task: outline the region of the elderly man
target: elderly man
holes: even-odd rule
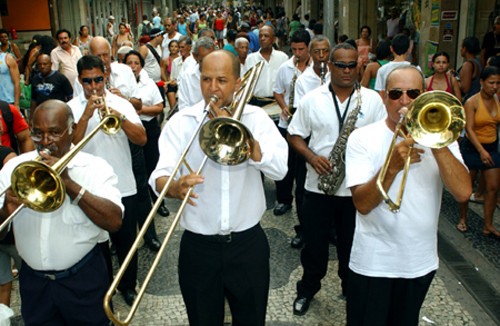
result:
[[[222,325],[224,317],[224,297],[228,299],[234,325],[264,325],[269,287],[269,248],[266,237],[259,222],[265,210],[265,201],[261,173],[273,179],[283,178],[286,173],[287,149],[286,143],[266,113],[259,108],[247,105],[244,110],[242,121],[252,134],[255,140],[250,159],[237,166],[222,166],[209,159],[201,175],[192,174],[183,165],[166,196],[183,199],[189,186],[195,186],[188,205],[184,211],[180,223],[185,230],[181,242],[179,256],[179,282],[189,318],[190,325]],[[202,101],[177,113],[167,123],[160,138],[160,160],[150,179],[150,184],[160,191],[170,177],[174,166],[194,131],[212,95],[217,95],[218,102],[210,104],[212,113],[209,117],[229,116],[228,111],[219,109],[230,104],[241,82],[239,75],[239,60],[232,54],[224,50],[209,53],[201,63],[201,86],[203,97]],[[204,155],[197,141],[191,148],[189,158],[191,166],[199,166]],[[253,201],[247,201],[248,193],[252,194]],[[221,198],[229,199],[221,202]]]
[[[136,197],[136,183],[133,175],[131,153],[129,147],[129,140],[133,143],[143,146],[146,142],[146,134],[138,115],[130,103],[126,100],[106,90],[104,84],[105,77],[103,61],[96,56],[90,55],[82,57],[78,64],[79,81],[83,86],[83,93],[68,103],[72,110],[77,124],[74,137],[74,142],[78,142],[100,122],[99,111],[103,110],[104,102],[110,109],[111,113],[117,115],[121,121],[121,130],[116,134],[111,136],[104,133],[97,133],[85,147],[85,151],[94,155],[104,158],[113,168],[118,177],[118,187],[122,196],[122,200],[125,210],[122,227],[119,232],[111,234],[112,241],[116,246],[119,262],[123,261],[131,246],[136,236],[137,215],[135,203]],[[132,303],[135,297],[135,291],[137,268],[137,259],[134,259],[118,287],[128,304]],[[106,237],[100,240],[105,241]]]
[[[390,211],[377,187],[376,182],[390,145],[403,108],[408,107],[415,98],[424,91],[424,76],[413,66],[397,67],[387,75],[385,89],[382,93],[388,118],[368,126],[355,130],[348,139],[346,158],[346,185],[350,188],[356,211],[356,227],[349,265],[350,271],[347,301],[347,325],[418,325],[419,312],[438,265],[437,242],[437,230],[443,184],[459,202],[467,201],[472,191],[471,182],[456,142],[439,149],[423,148],[417,145],[411,151],[410,167],[400,211],[396,214]],[[392,199],[397,196],[409,147],[416,144],[410,135],[396,143],[382,186]]]
[[[50,54],[53,69],[60,72],[67,77],[68,80],[73,84],[78,75],[76,67],[77,62],[82,56],[81,52],[77,46],[71,44],[71,32],[65,29],[57,30],[56,37],[59,43],[59,46],[53,49]]]
[[[196,62],[194,58],[191,53],[192,41],[189,37],[182,36],[179,40],[179,50],[180,56],[172,61],[170,78],[170,82],[167,87],[167,97],[169,104],[171,110],[173,110],[177,100],[178,85],[178,81],[180,73],[185,65],[189,65],[189,61],[193,61],[193,65]]]
[[[239,57],[241,68],[240,66],[240,71],[241,75],[251,67],[246,67],[246,59],[248,55],[249,49],[249,41],[247,38],[243,37],[237,37],[235,41],[235,49],[238,54],[238,59]]]
[[[178,106],[179,110],[189,107],[197,103],[203,99],[202,93],[200,87],[200,63],[206,55],[215,50],[215,44],[214,40],[208,37],[201,37],[196,42],[192,53],[197,63],[185,69],[183,68],[178,80],[179,89],[178,90]]]
[[[107,325],[109,322],[102,308],[102,301],[109,285],[106,266],[102,254],[97,245],[102,233],[115,232],[120,228],[123,208],[120,201],[120,193],[116,187],[118,180],[111,167],[105,160],[80,151],[69,163],[67,167],[60,175],[65,186],[66,196],[62,206],[54,212],[38,212],[25,207],[12,222],[18,250],[23,262],[19,277],[22,316],[26,325]],[[37,150],[24,154],[9,161],[0,172],[0,182],[2,189],[10,184],[12,171],[20,163],[33,160],[40,154],[45,163],[51,165],[69,151],[72,143],[75,127],[71,110],[65,103],[57,100],[49,100],[40,105],[33,114],[31,136],[35,142]],[[0,214],[2,221],[14,211],[20,203],[10,189],[0,200],[1,209]],[[50,150],[50,155],[40,152],[46,149]]]

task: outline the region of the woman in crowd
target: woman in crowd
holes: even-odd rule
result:
[[[426,78],[425,82],[426,90],[429,91],[436,90],[440,90],[445,91],[457,97],[461,102],[462,98],[461,95],[460,86],[456,78],[447,73],[449,68],[449,54],[443,51],[435,53],[432,59],[432,66],[435,73],[430,77]]]
[[[212,26],[212,30],[214,30],[217,41],[219,48],[223,47],[224,43],[223,37],[223,33],[226,23],[226,21],[222,15],[221,11],[219,10],[218,10],[214,21]]]
[[[227,50],[233,53],[237,56],[238,56],[238,54],[235,49],[235,43],[237,32],[236,30],[229,29],[227,32],[227,41],[228,43],[224,45],[223,49]]]
[[[235,16],[234,12],[229,12],[227,16],[227,30],[231,30],[238,31],[239,29],[239,24],[237,16]]]
[[[482,231],[483,235],[500,239],[500,232],[494,228],[492,223],[494,210],[496,206],[497,196],[500,185],[500,156],[497,150],[498,142],[497,126],[500,122],[500,104],[495,96],[498,91],[500,83],[500,70],[495,67],[487,67],[481,72],[480,79],[481,90],[470,98],[465,104],[466,122],[466,137],[461,141],[460,146],[461,152],[464,160],[471,173],[472,180],[474,180],[477,172],[480,170],[484,175],[485,186],[484,207],[484,222]],[[468,202],[460,203],[460,218],[457,228],[462,232],[468,231],[466,218],[467,214]]]
[[[127,28],[125,22],[124,24],[123,22],[119,24],[119,33],[113,37],[112,52],[113,58],[116,58],[116,53],[118,50],[123,44],[125,42],[130,41],[128,42],[133,42],[132,36],[127,32]]]
[[[392,53],[390,49],[391,41],[381,41],[377,46],[376,51],[376,56],[377,60],[368,64],[363,74],[363,77],[361,81],[361,85],[365,87],[373,89],[375,88],[375,84],[377,73],[380,67],[381,67],[390,61]]]
[[[460,78],[460,86],[463,97],[464,105],[466,101],[480,90],[480,77],[482,68],[480,62],[476,57],[481,51],[478,38],[471,36],[473,37],[468,37],[463,40],[460,52],[461,56],[466,60],[459,70]]]
[[[0,29],[0,52],[10,54],[18,63],[21,59],[21,55],[19,49],[15,43],[11,43],[9,40],[8,32],[4,29]]]
[[[291,38],[291,37],[296,30],[302,25],[300,22],[299,16],[296,14],[294,14],[292,18],[292,20],[289,25],[288,33],[288,37]]]
[[[365,25],[361,27],[360,32],[360,38],[356,40],[356,42],[358,49],[358,55],[362,60],[364,68],[368,65],[369,61],[369,54],[373,52],[374,47],[373,45],[373,41],[370,37],[371,35],[371,31],[370,27]]]
[[[171,79],[172,64],[173,60],[180,56],[179,49],[179,43],[176,39],[169,42],[169,49],[170,53],[169,57],[162,59],[161,64],[162,80],[165,81],[167,98],[168,99],[170,110],[174,107],[176,100],[176,94],[178,89],[177,87],[177,83],[175,79]]]
[[[84,25],[83,24],[80,28],[79,32],[79,36],[76,37],[73,44],[79,48],[82,54],[82,55],[86,55],[90,54],[90,48],[89,50],[90,41],[92,40],[92,36],[90,36],[89,30],[88,26]]]

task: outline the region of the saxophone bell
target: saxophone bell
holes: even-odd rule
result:
[[[321,80],[320,84],[323,85],[325,82],[325,73],[326,69],[325,67],[326,63],[325,62],[321,62],[321,67],[320,80]]]

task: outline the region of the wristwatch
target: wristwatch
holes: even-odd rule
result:
[[[121,120],[122,123],[127,119],[125,115],[123,114],[122,113]]]

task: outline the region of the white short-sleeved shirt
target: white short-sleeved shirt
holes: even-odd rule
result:
[[[86,152],[105,159],[113,168],[118,177],[118,188],[123,197],[131,196],[137,193],[136,188],[136,184],[132,169],[132,163],[130,150],[128,142],[128,138],[124,131],[120,130],[116,135],[109,135],[102,132],[96,133],[85,146],[83,150]],[[143,126],[141,121],[135,110],[128,101],[107,91],[105,93],[105,100],[107,105],[125,116],[132,123]],[[71,107],[76,123],[80,120],[88,101],[83,94],[78,97],[71,100],[67,103]],[[96,109],[93,115],[89,120],[85,136],[94,129],[100,122],[99,114]]]
[[[281,65],[288,60],[288,56],[284,52],[273,49],[270,58],[269,62],[261,55],[260,51],[254,53],[248,54],[245,64],[249,69],[251,68],[259,62],[264,60],[264,65],[254,92],[254,96],[267,97],[273,97],[273,88],[277,77],[278,71]]]
[[[259,143],[263,157],[259,163],[250,159],[242,164],[231,166],[226,166],[216,163],[209,159],[201,174],[205,177],[204,183],[196,186],[193,191],[200,196],[193,200],[197,206],[187,205],[182,215],[180,223],[181,227],[199,234],[210,235],[246,230],[258,223],[266,208],[261,172],[273,180],[280,180],[286,175],[287,169],[288,149],[286,141],[281,136],[274,123],[260,107],[246,105],[243,111],[241,122],[249,129],[253,136]],[[172,116],[163,129],[159,139],[160,158],[156,168],[151,175],[149,182],[152,188],[156,190],[156,178],[172,175],[175,164],[178,160],[201,119],[205,105],[205,101],[201,101],[194,106],[185,109]],[[191,147],[186,160],[193,169],[198,169],[204,156],[197,140]],[[186,167],[182,164],[180,172],[175,178],[189,173]]]
[[[321,86],[321,78],[315,72],[312,65],[311,65],[298,77],[295,85],[294,106],[296,109],[298,106],[300,101],[306,94],[320,86]],[[327,66],[326,68],[325,77],[325,84],[328,84],[330,81],[330,73]]]
[[[13,221],[13,228],[16,239],[16,247],[23,260],[33,269],[44,271],[58,271],[66,269],[74,265],[84,257],[102,238],[107,236],[107,231],[99,227],[90,220],[79,206],[71,204],[71,200],[67,194],[61,207],[53,212],[37,212],[28,208],[23,208]],[[120,193],[117,187],[118,180],[111,166],[102,159],[80,151],[68,164],[67,168],[70,178],[83,187],[91,194],[111,201],[123,210]],[[3,189],[11,183],[11,174],[15,167],[22,162],[33,160],[39,155],[37,151],[32,151],[11,159],[0,172],[0,187]],[[0,199],[0,205],[3,205],[4,195]]]
[[[296,112],[288,128],[288,133],[303,138],[311,137],[308,147],[316,154],[328,158],[331,151],[339,135],[339,123],[333,99],[328,84],[317,88],[309,93],[300,101]],[[386,112],[380,96],[372,90],[361,87],[361,93],[362,107],[356,123],[356,127],[360,127],[385,118]],[[319,176],[313,167],[308,162],[306,165],[307,169],[305,189],[311,192],[323,194],[325,193],[318,189],[318,180]],[[355,109],[358,103],[357,91],[353,91],[348,109],[347,106],[349,100],[347,99],[341,104],[338,99],[340,113],[347,119],[350,112]],[[345,187],[345,179],[335,194],[337,196],[351,196],[350,190]]]
[[[151,106],[156,105],[161,103],[163,107],[163,100],[156,84],[147,74],[144,70],[141,70],[139,75],[140,77],[138,84],[137,92],[137,96],[142,100],[142,106]],[[141,120],[145,121],[149,121],[155,118],[155,116],[140,114],[139,116]]]
[[[191,65],[187,70],[185,70],[178,81],[178,106],[179,110],[181,110],[194,105],[202,100],[203,98],[201,91],[200,80],[201,73],[199,64],[197,62],[195,65]],[[184,62],[183,68],[185,64]]]
[[[356,225],[349,266],[356,273],[370,277],[413,278],[425,275],[438,268],[437,239],[437,230],[443,184],[436,161],[430,149],[415,144],[415,147],[426,150],[420,157],[422,161],[410,165],[399,214],[393,214],[383,201],[367,215],[356,213]],[[346,155],[346,186],[351,187],[367,183],[377,174],[383,164],[394,134],[388,127],[384,119],[375,123],[353,131],[348,140]],[[396,199],[403,173],[399,172],[388,191],[389,198]],[[457,143],[455,142],[448,147],[454,156],[463,164],[462,158]]]
[[[51,51],[50,56],[52,64],[52,70],[58,71],[65,75],[73,86],[74,81],[76,77],[78,77],[77,67],[76,66],[78,61],[82,56],[80,49],[76,45],[71,45],[71,53],[69,53],[60,46],[56,47]]]
[[[181,33],[175,32],[174,36],[171,38],[169,38],[168,33],[166,34],[164,34],[164,40],[163,40],[161,45],[162,49],[162,59],[164,59],[168,57],[170,55],[169,46],[170,41],[175,40],[179,40],[182,35]]]

